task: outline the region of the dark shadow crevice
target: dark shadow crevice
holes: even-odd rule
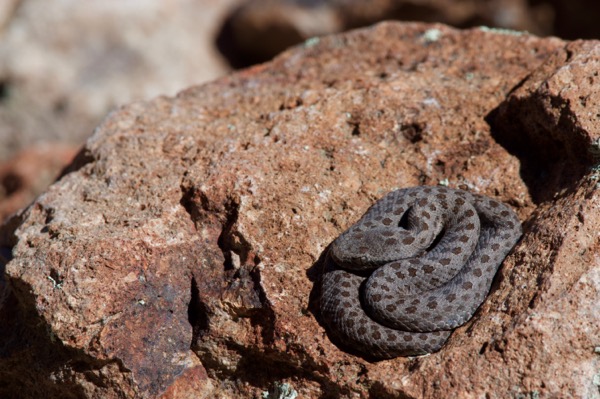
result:
[[[556,98],[553,109],[561,109],[560,116],[556,120],[542,111],[542,99],[536,98],[535,94],[524,98],[512,97],[488,114],[486,120],[491,127],[492,137],[510,153],[520,160],[520,176],[528,188],[532,199],[537,204],[555,201],[558,194],[569,195],[597,163],[597,159],[590,150],[593,146],[589,139],[589,135],[578,127],[575,120],[576,116],[569,111],[568,104],[559,104]]]

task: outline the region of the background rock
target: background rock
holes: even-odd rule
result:
[[[115,107],[131,101],[151,98],[161,94],[174,94],[182,88],[211,79],[226,73],[227,67],[212,44],[221,19],[235,0],[217,2],[209,1],[191,2],[183,0],[168,2],[129,1],[127,5],[100,1],[82,2],[70,0],[51,2],[40,0],[22,0],[7,7],[0,48],[0,159],[7,159],[12,153],[35,142],[56,140],[71,144],[81,144],[108,111]]]
[[[303,398],[397,397],[598,397],[598,301],[599,297],[598,138],[598,42],[569,42],[481,30],[459,31],[440,25],[383,23],[372,28],[316,40],[283,54],[272,62],[182,92],[178,96],[129,105],[112,113],[99,127],[64,176],[2,230],[0,243],[13,252],[0,282],[0,396],[39,397],[41,391],[52,397],[257,397],[289,386]],[[329,340],[321,324],[317,305],[319,271],[326,246],[380,196],[394,188],[439,182],[489,195],[509,203],[524,222],[525,235],[501,268],[490,296],[471,322],[456,331],[445,348],[433,355],[372,363],[348,354]]]

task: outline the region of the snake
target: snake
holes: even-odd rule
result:
[[[401,356],[418,356],[439,351],[454,330],[468,321],[487,297],[495,274],[503,261],[521,237],[522,228],[517,216],[508,205],[486,196],[443,186],[418,186],[392,191],[373,204],[361,218],[333,241],[326,253],[321,281],[320,307],[322,320],[328,333],[344,346],[368,358],[389,359]]]

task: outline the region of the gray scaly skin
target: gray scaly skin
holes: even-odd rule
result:
[[[518,218],[507,205],[484,196],[450,188],[422,186],[398,190],[388,194],[372,206],[363,217],[333,242],[327,255],[322,282],[321,312],[328,331],[345,344],[367,356],[381,359],[430,353],[440,349],[454,329],[469,320],[486,297],[497,269],[521,236],[522,230]]]

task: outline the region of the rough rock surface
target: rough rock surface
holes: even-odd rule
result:
[[[4,258],[11,258],[0,278],[0,397],[123,398],[261,397],[263,392],[296,392],[306,398],[470,398],[599,397],[600,345],[598,302],[600,298],[600,219],[599,215],[600,99],[600,42],[571,42],[479,30],[458,31],[439,25],[384,23],[374,27],[310,42],[262,65],[180,93],[177,97],[132,104],[112,113],[100,126],[64,176],[23,213],[9,221],[0,234]],[[442,351],[428,356],[371,363],[332,343],[322,327],[317,303],[320,271],[327,245],[383,194],[395,188],[440,182],[491,196],[510,204],[524,223],[524,236],[499,271],[490,295],[472,320],[454,333]]]

